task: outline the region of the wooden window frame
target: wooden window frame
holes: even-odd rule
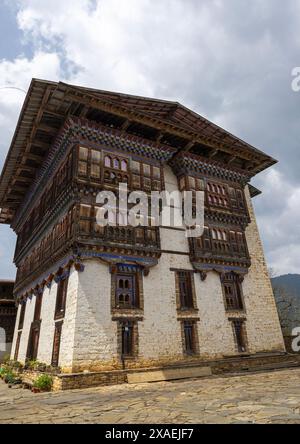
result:
[[[176,273],[176,286],[178,289],[178,306],[179,310],[185,311],[190,310],[196,310],[196,303],[194,283],[194,271],[189,271],[177,270]],[[184,286],[187,287],[184,292]]]
[[[236,311],[245,312],[245,306],[242,287],[242,283],[239,280],[239,276],[232,272],[233,273],[228,273],[221,277],[222,288],[224,300],[225,308],[227,312]],[[228,294],[230,293],[226,290],[230,288],[231,290],[231,295]]]
[[[14,360],[17,361],[18,361],[19,351],[22,334],[22,331],[18,331],[17,336],[14,355]]]
[[[118,352],[120,358],[123,363],[127,360],[129,361],[134,360],[138,358],[139,350],[139,345],[138,340],[139,342],[138,327],[138,320],[131,318],[118,319]],[[124,331],[125,327],[130,328],[130,349],[125,350],[125,341]]]
[[[125,273],[121,271],[117,271],[115,275],[115,308],[119,310],[137,310],[141,309],[140,298],[139,277],[137,271],[130,273]],[[121,295],[122,291],[127,289],[122,289],[118,287],[118,280],[122,279],[126,280],[127,277],[132,283],[132,288],[129,292],[129,301],[127,305],[124,302],[123,306],[120,302],[119,298]]]
[[[34,297],[36,298],[35,303],[34,317],[34,321],[39,321],[41,318],[41,313],[42,305],[43,295],[41,294]]]
[[[191,319],[182,319],[181,322],[182,342],[183,350],[183,354],[188,357],[192,357],[199,356],[200,352],[199,349],[199,341],[197,324],[197,320]],[[190,338],[191,340],[191,347],[189,347],[189,345],[187,341],[187,330],[189,330],[191,334]]]
[[[31,325],[28,341],[28,345],[27,349],[26,358],[28,360],[36,360],[38,355],[39,346],[40,330],[41,322],[39,321],[33,321]]]
[[[248,347],[248,342],[246,326],[246,319],[242,318],[232,318],[234,319],[229,319],[232,325],[234,340],[237,352],[240,354],[243,354],[248,353],[249,345]]]
[[[52,367],[58,367],[59,363],[60,354],[61,338],[62,331],[63,321],[60,321],[55,323],[55,327],[53,341],[51,364]]]
[[[25,316],[26,312],[26,308],[27,302],[26,300],[25,302],[21,303],[20,315],[19,319],[18,330],[22,330],[24,325]]]
[[[56,320],[63,319],[65,316],[66,305],[68,289],[69,279],[69,275],[65,278],[60,280],[57,285],[57,294],[56,298],[55,315],[54,319]]]

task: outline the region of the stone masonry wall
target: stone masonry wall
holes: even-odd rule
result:
[[[108,265],[102,263],[98,260],[85,261],[85,272],[79,273],[78,286],[78,295],[76,319],[76,329],[74,343],[74,350],[73,371],[81,371],[87,369],[92,369],[96,371],[102,368],[113,368],[118,366],[117,359],[117,323],[112,321],[111,308],[111,276]]]
[[[66,371],[72,371],[75,327],[75,319],[77,304],[78,274],[76,270],[72,267],[69,278],[65,317],[63,322],[60,351],[59,365]],[[41,324],[38,351],[37,360],[50,365],[52,358],[53,344],[55,324],[54,318],[57,292],[57,285],[53,280],[50,288],[45,287],[43,294],[41,312]],[[23,363],[25,362],[31,325],[33,320],[36,298],[33,294],[32,298],[27,300],[24,322],[20,343],[18,360]],[[15,350],[20,312],[20,305],[18,311],[11,356],[13,360]]]
[[[285,348],[283,339],[273,292],[269,276],[259,232],[249,191],[247,186],[246,191],[246,197],[251,219],[251,223],[246,230],[246,234],[247,242],[252,264],[243,284],[243,289],[247,313],[247,332],[250,350],[251,353],[270,351],[284,351]]]

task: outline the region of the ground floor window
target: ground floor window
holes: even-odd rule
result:
[[[134,332],[133,334],[134,327],[133,322],[125,322],[127,323],[122,323],[122,356],[126,357],[127,356],[133,356],[134,352],[134,345],[133,338]]]
[[[116,319],[118,323],[118,351],[119,355],[122,360],[126,359],[135,358],[138,356],[138,319]]]
[[[40,322],[33,322],[31,327],[28,344],[27,353],[27,360],[37,360],[40,331]]]
[[[233,329],[234,333],[234,337],[238,352],[241,353],[245,353],[247,350],[247,340],[246,331],[245,320],[235,319],[236,320],[232,320]]]
[[[54,367],[58,367],[59,361],[60,350],[61,338],[62,328],[63,322],[57,322],[55,325],[54,337],[53,344],[53,348],[51,365]]]
[[[196,321],[191,321],[187,320],[182,322],[183,342],[184,353],[188,355],[194,355],[199,353],[199,345],[198,340],[197,325]]]
[[[17,337],[15,349],[14,358],[15,361],[18,361],[19,352],[21,337],[22,333],[23,332],[19,331]]]

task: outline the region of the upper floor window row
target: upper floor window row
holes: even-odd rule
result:
[[[129,183],[136,189],[145,189],[147,191],[155,190],[159,191],[163,188],[161,183],[162,177],[160,166],[151,165],[146,163],[137,161],[111,153],[101,153],[103,152],[83,147],[79,147],[78,172],[79,177],[86,178],[96,181],[102,180],[107,183],[114,185],[120,182]]]
[[[213,182],[209,180],[198,178],[190,176],[182,176],[179,180],[179,191],[206,191],[206,204],[210,206],[221,207],[229,209],[230,208],[237,210],[245,210],[246,207],[245,202],[243,190],[229,185],[225,183],[219,183]]]

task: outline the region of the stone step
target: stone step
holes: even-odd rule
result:
[[[183,367],[175,369],[155,370],[143,372],[130,373],[127,375],[128,383],[133,384],[149,382],[154,382],[174,380],[194,378],[207,377],[212,375],[212,371],[210,367],[205,367],[195,367],[185,368]]]
[[[294,362],[288,362],[269,364],[261,365],[254,367],[247,367],[241,368],[241,371],[248,371],[253,372],[270,370],[285,369],[291,368],[295,368],[300,366],[300,363],[298,362],[292,361]]]

